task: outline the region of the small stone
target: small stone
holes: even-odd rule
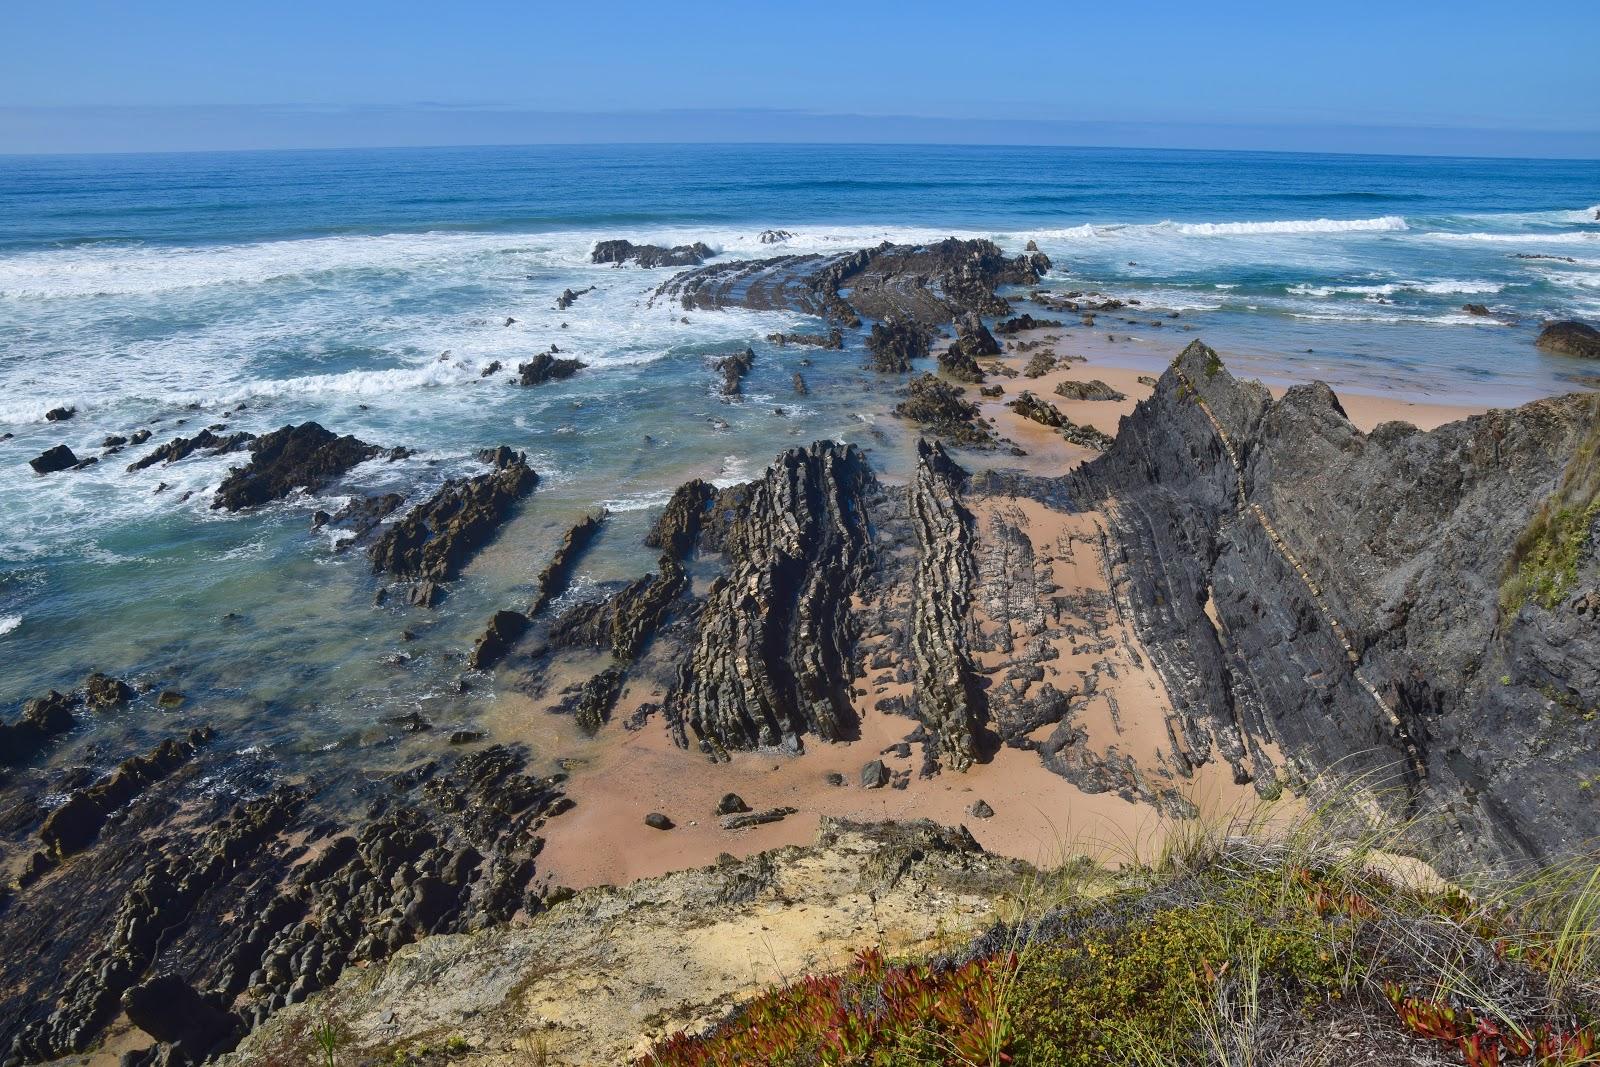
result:
[[[715,815],[722,816],[748,812],[752,810],[748,804],[737,794],[729,792],[722,797],[715,809]]]
[[[830,785],[835,786],[841,786],[845,785],[845,778],[840,772],[829,772],[825,777],[826,782]]]
[[[651,812],[645,816],[644,821],[646,825],[658,830],[665,831],[673,829],[675,825],[672,820],[662,813],[656,812]]]
[[[882,760],[874,760],[865,765],[862,769],[860,775],[860,782],[863,788],[872,789],[880,788],[887,784],[889,779],[889,773]]]
[[[992,817],[995,813],[991,806],[983,800],[979,799],[974,802],[968,809],[968,814],[977,819],[987,819]]]
[[[172,690],[165,690],[158,695],[157,702],[158,706],[165,709],[174,709],[180,706],[185,702],[186,698],[182,693]]]
[[[461,729],[452,732],[449,737],[449,744],[458,745],[474,743],[481,740],[486,736],[483,731],[466,729]]]

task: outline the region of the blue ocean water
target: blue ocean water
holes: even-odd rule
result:
[[[187,690],[207,721],[233,722],[241,747],[274,758],[402,744],[384,719],[416,709],[447,726],[480,713],[487,682],[458,691],[462,652],[487,611],[512,601],[545,563],[545,549],[580,512],[604,501],[614,518],[579,585],[643,573],[636,538],[653,507],[685,478],[745,479],[786,445],[832,435],[872,441],[862,398],[884,392],[853,355],[776,350],[761,340],[772,331],[817,327],[802,316],[650,307],[648,293],[671,272],[591,266],[586,254],[599,238],[708,243],[729,258],[961,235],[991,237],[1013,252],[1032,239],[1055,261],[1052,287],[1098,290],[1180,318],[1227,355],[1280,380],[1323,377],[1341,388],[1507,404],[1579,387],[1584,366],[1538,353],[1530,341],[1544,317],[1600,317],[1600,163],[974,147],[625,146],[0,158],[0,434],[0,570],[0,707],[101,669]],[[25,461],[57,442],[94,456],[103,437],[148,426],[156,443],[218,422],[255,432],[310,418],[371,441],[417,449],[410,461],[361,468],[340,493],[390,486],[415,494],[472,467],[474,450],[501,442],[526,451],[545,479],[534,500],[440,611],[423,619],[371,604],[375,579],[306,523],[318,501],[297,500],[252,516],[222,516],[205,505],[229,457],[124,472],[127,453],[85,471],[35,478]],[[494,360],[509,368],[555,342],[592,368],[571,381],[528,391],[481,375]],[[707,355],[750,344],[759,352],[746,403],[730,406],[712,394]],[[1174,351],[1190,337],[1134,326],[1145,351]],[[801,401],[787,385],[802,357],[813,391]],[[597,286],[565,312],[553,307],[558,292]],[[769,227],[793,232],[780,246],[758,242]],[[77,408],[69,423],[43,421],[56,406]]]

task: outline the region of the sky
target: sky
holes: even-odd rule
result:
[[[1120,3],[854,2],[530,2],[370,0],[121,0],[0,3],[0,153],[82,152],[640,141],[934,142],[1261,149],[1600,158],[1600,64],[1593,58],[1593,1],[1501,4],[1347,0],[1336,4],[1124,0]]]

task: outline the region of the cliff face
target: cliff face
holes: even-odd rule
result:
[[[1214,741],[1240,778],[1265,771],[1262,741],[1278,742],[1299,773],[1309,776],[1331,768],[1395,790],[1389,801],[1484,860],[1545,856],[1576,848],[1593,835],[1594,816],[1588,783],[1600,771],[1594,710],[1600,707],[1600,615],[1593,525],[1598,406],[1594,397],[1568,396],[1474,417],[1425,433],[1400,422],[1358,432],[1324,384],[1295,387],[1275,402],[1261,385],[1234,380],[1209,348],[1191,344],[1120,430],[1113,448],[1074,479],[1081,497],[1109,503],[1132,583],[1127,595],[1195,751]]]

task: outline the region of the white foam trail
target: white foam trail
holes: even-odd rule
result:
[[[1600,241],[1600,232],[1565,231],[1549,233],[1500,233],[1472,232],[1466,233],[1428,232],[1421,235],[1422,239],[1456,243],[1468,243],[1472,242],[1539,245],[1544,244],[1584,244]]]
[[[15,630],[20,626],[23,617],[20,615],[6,615],[0,617],[0,637],[8,634]]]
[[[1444,279],[1430,282],[1416,281],[1406,281],[1373,285],[1313,285],[1305,283],[1288,287],[1287,292],[1296,295],[1324,297],[1340,294],[1358,295],[1367,297],[1390,296],[1403,292],[1414,292],[1435,295],[1453,295],[1494,294],[1503,290],[1505,284],[1482,280],[1466,280]]]

